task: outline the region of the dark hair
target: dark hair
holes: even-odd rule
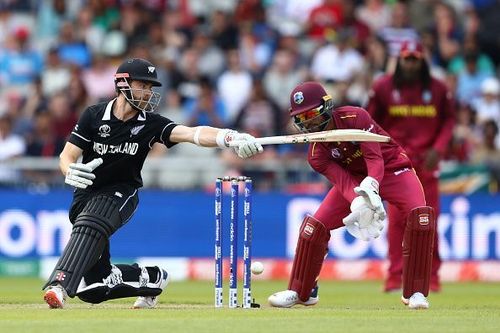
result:
[[[429,66],[427,62],[424,58],[421,59],[422,63],[419,75],[419,79],[422,84],[424,88],[429,88],[431,81],[431,77],[430,70]],[[395,71],[393,75],[393,82],[395,87],[397,88],[401,88],[401,87],[404,82],[404,80],[401,66],[400,61],[400,59],[398,59]]]

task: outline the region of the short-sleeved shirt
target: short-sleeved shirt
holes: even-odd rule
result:
[[[345,199],[351,202],[356,195],[353,188],[359,185],[360,181],[367,176],[373,177],[382,185],[385,173],[392,173],[407,169],[411,169],[412,165],[404,150],[393,140],[387,143],[367,142],[328,142],[314,143],[309,146],[308,161],[312,168],[323,175],[340,190]],[[361,129],[376,134],[389,136],[370,116],[365,109],[357,107],[345,106],[334,109],[332,117],[336,129]]]
[[[106,186],[124,183],[138,188],[142,186],[141,169],[146,158],[154,143],[159,142],[169,148],[176,144],[169,139],[172,129],[177,125],[171,120],[158,114],[143,112],[138,112],[136,116],[126,121],[122,121],[114,116],[112,110],[115,99],[109,102],[97,104],[89,107],[84,111],[72,132],[68,141],[83,150],[83,164],[97,158],[102,158],[104,163],[94,170],[96,177],[93,185],[88,189],[93,190]]]

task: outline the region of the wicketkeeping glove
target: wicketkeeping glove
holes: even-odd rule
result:
[[[71,163],[65,177],[65,183],[74,187],[84,189],[93,184],[93,180],[97,177],[91,172],[104,162],[102,158],[97,158],[85,164],[81,163]]]
[[[374,209],[377,214],[381,222],[385,219],[386,215],[385,209],[382,202],[381,198],[379,195],[379,184],[377,180],[373,178],[368,176],[363,179],[359,186],[354,188],[354,192],[359,195],[363,197],[367,202],[370,208]]]
[[[367,241],[379,237],[383,228],[382,220],[379,219],[379,215],[371,208],[363,197],[359,196],[354,198],[350,205],[351,213],[343,219],[343,223],[344,223],[348,232],[355,237]]]

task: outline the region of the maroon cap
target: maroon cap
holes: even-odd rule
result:
[[[316,82],[310,81],[299,84],[299,85],[294,88],[290,95],[291,115],[292,116],[302,113],[317,107],[323,104],[323,97],[327,95],[325,90],[322,85]]]
[[[421,43],[417,41],[411,40],[406,40],[408,41],[404,41],[401,47],[399,56],[403,58],[412,56],[418,58],[422,58],[423,56],[423,47]]]

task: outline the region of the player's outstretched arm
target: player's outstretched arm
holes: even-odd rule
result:
[[[263,151],[262,145],[257,142],[254,137],[246,133],[242,133],[229,129],[223,129],[206,126],[189,127],[181,125],[177,125],[172,131],[170,137],[170,141],[179,143],[184,142],[189,142],[204,147],[211,147],[228,148],[231,141],[234,145],[234,149],[240,158],[248,158]]]

